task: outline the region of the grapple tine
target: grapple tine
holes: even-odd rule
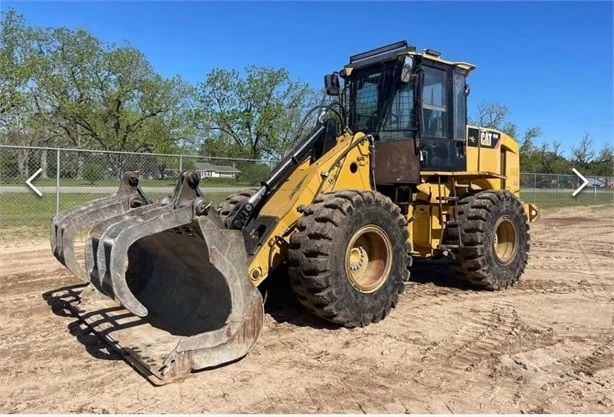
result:
[[[162,202],[136,208],[125,213],[104,220],[95,224],[88,235],[86,243],[85,254],[85,263],[90,282],[101,292],[110,297],[114,298],[112,287],[109,279],[108,268],[106,261],[105,249],[110,249],[118,233],[123,228],[151,217],[159,213],[167,203]]]
[[[86,270],[76,259],[74,246],[77,231],[105,218],[129,211],[130,209],[151,203],[138,185],[138,178],[135,172],[128,172],[124,176],[117,191],[112,195],[91,201],[57,214],[51,223],[50,238],[53,255],[76,276],[83,281],[88,281],[88,276]]]

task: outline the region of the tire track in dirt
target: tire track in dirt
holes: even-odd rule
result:
[[[62,269],[57,269],[49,271],[44,269],[36,269],[29,273],[23,273],[13,274],[6,277],[0,277],[0,301],[7,300],[16,300],[23,296],[27,296],[32,293],[40,293],[42,288],[51,288],[80,282],[71,274],[67,273]]]
[[[66,270],[53,255],[50,247],[44,247],[44,245],[37,245],[28,247],[30,249],[16,248],[3,249],[0,253],[0,265],[2,265],[0,272],[0,277],[22,273],[27,273],[40,270],[53,270],[59,268]],[[83,262],[84,256],[82,247],[75,248],[76,257],[79,262]]]
[[[502,355],[525,349],[533,350],[558,343],[552,336],[552,328],[537,318],[531,319],[531,325],[521,320],[512,302],[501,300],[486,305],[472,307],[467,314],[458,314],[459,319],[463,321],[460,328],[453,334],[448,337],[434,349],[421,359],[430,370],[436,368],[442,373],[452,372],[459,373],[470,371],[485,362],[489,362]]]
[[[543,265],[566,264],[567,270],[528,268],[518,284],[502,293],[470,289],[456,282],[444,265],[426,264],[402,294],[399,304],[383,322],[361,329],[332,329],[309,317],[307,311],[284,308],[267,313],[264,332],[246,358],[229,366],[197,374],[175,385],[153,388],[123,361],[105,360],[106,345],[75,323],[75,318],[54,315],[41,295],[60,286],[78,283],[52,256],[46,245],[38,246],[37,254],[20,263],[18,254],[0,253],[1,264],[15,263],[17,274],[10,277],[0,270],[0,316],[10,317],[10,326],[0,327],[0,410],[16,412],[79,412],[270,413],[317,412],[472,413],[481,402],[482,412],[512,412],[538,410],[566,412],[605,412],[608,406],[600,404],[612,378],[612,340],[605,340],[603,315],[596,321],[600,334],[577,325],[566,332],[571,342],[560,342],[554,321],[583,314],[598,302],[595,311],[601,316],[611,298],[606,295],[612,288],[611,280],[606,279],[608,256],[599,256],[597,250],[613,254],[612,244],[584,241],[582,245],[593,269],[578,271],[578,252],[570,249],[570,240],[553,239],[554,234],[573,234],[575,229],[547,230],[548,216],[533,231],[532,254],[528,264]],[[524,368],[517,355],[540,359]],[[567,372],[592,376],[594,384],[587,378],[561,378]],[[547,316],[548,306],[557,306],[558,319]],[[583,223],[582,228],[597,229],[592,221]],[[9,304],[20,299],[19,313]],[[506,365],[499,375],[498,366],[500,359]],[[604,278],[600,284],[591,273]]]
[[[614,340],[611,338],[594,350],[587,356],[571,361],[573,371],[576,373],[583,373],[591,377],[596,373],[602,370],[612,368],[614,367]]]

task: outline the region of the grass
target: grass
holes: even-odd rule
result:
[[[13,240],[48,238],[50,225],[56,211],[56,204],[55,195],[44,194],[41,198],[32,193],[8,193],[0,195],[0,242],[9,242]],[[86,194],[69,193],[60,195],[60,211],[67,209],[92,200],[105,197],[101,194]],[[216,206],[226,198],[229,193],[209,193],[205,196],[212,201]],[[151,193],[147,195],[154,201],[163,195],[162,193]]]
[[[560,207],[587,206],[607,204],[614,206],[614,190],[598,190],[595,194],[594,190],[584,190],[575,197],[572,196],[573,190],[559,190],[558,194],[554,191],[524,190],[521,193],[521,198],[524,202],[537,204],[540,208],[549,209]]]
[[[120,181],[116,178],[102,179],[91,182],[86,180],[66,179],[62,178],[60,181],[60,187],[117,187]],[[200,180],[200,187],[210,187],[221,186],[234,187],[251,186],[251,184],[245,181],[239,181],[236,179],[227,179],[208,178]],[[177,180],[176,178],[168,178],[166,179],[141,179],[139,183],[140,187],[174,187]],[[38,178],[33,181],[33,185],[40,187],[56,187],[56,177],[52,178]],[[20,178],[5,178],[0,179],[0,186],[20,186],[24,184],[26,179]]]
[[[44,194],[42,198],[32,193],[9,193],[0,195],[0,241],[9,241],[19,238],[32,238],[36,239],[48,237],[50,223],[56,212],[56,206],[55,195]],[[586,190],[575,197],[571,196],[571,191],[562,192],[538,191],[527,190],[521,193],[521,198],[526,202],[536,203],[543,210],[549,210],[561,207],[583,206],[588,208],[601,206],[614,207],[614,191],[600,191]],[[102,194],[94,194],[62,193],[60,200],[60,211],[105,196]],[[207,193],[206,196],[216,205],[223,201],[228,193]],[[148,195],[154,200],[162,196],[162,194],[148,191]]]

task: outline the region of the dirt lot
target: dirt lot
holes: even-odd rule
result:
[[[501,412],[598,413],[614,411],[614,209],[577,209],[553,210],[532,226],[532,251],[528,269],[517,287],[501,292],[474,291],[457,285],[443,264],[419,264],[398,306],[386,320],[361,330],[333,329],[306,315],[300,307],[277,296],[268,298],[265,330],[253,350],[243,360],[228,366],[196,374],[184,381],[155,388],[95,336],[87,332],[74,318],[52,311],[42,294],[78,282],[51,257],[48,242],[28,242],[0,247],[0,412],[125,413],[243,412],[256,413],[299,412],[349,412],[442,413]]]

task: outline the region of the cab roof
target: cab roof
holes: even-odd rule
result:
[[[441,53],[431,49],[427,49],[421,53],[417,51],[416,47],[411,45],[405,40],[391,44],[387,45],[364,52],[350,56],[350,62],[344,68],[347,75],[354,69],[360,68],[375,63],[389,61],[403,55],[418,56],[431,61],[441,63],[445,65],[460,68],[469,72],[477,67],[471,63],[445,60],[441,58]]]

